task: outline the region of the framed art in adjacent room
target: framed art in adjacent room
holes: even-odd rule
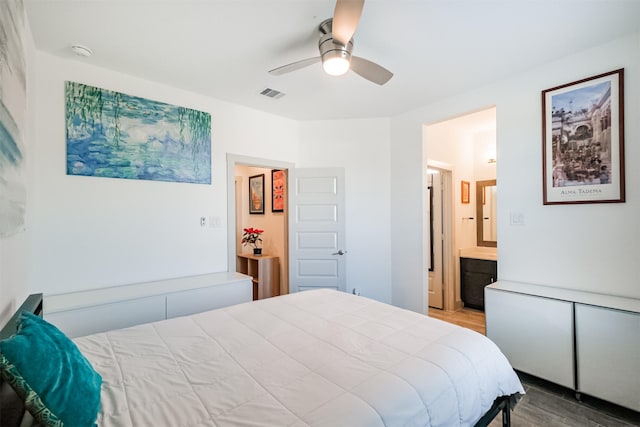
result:
[[[583,203],[612,203],[625,202],[624,146],[624,87],[623,83],[624,69],[619,69],[542,91],[543,139],[543,201],[544,205]]]
[[[265,177],[264,173],[259,175],[251,176],[249,178],[249,214],[264,214],[264,181]]]
[[[284,170],[272,170],[272,212],[284,212],[285,200],[285,193],[286,175]]]
[[[470,182],[468,181],[461,181],[461,202],[462,204],[466,204],[470,203]]]

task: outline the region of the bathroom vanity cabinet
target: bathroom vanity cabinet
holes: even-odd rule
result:
[[[496,281],[497,281],[497,260],[461,257],[460,260],[460,273],[461,299],[466,307],[484,311],[485,304],[484,301],[484,287]]]

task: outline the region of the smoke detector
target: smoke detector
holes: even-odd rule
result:
[[[71,46],[71,49],[76,55],[86,57],[90,57],[93,53],[91,49],[83,45],[77,44]]]

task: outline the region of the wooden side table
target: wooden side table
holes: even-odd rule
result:
[[[280,295],[280,278],[279,259],[277,256],[263,255],[258,256],[253,254],[237,254],[236,271],[252,277],[253,287],[253,299],[255,300]]]

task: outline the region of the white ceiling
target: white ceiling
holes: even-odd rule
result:
[[[318,24],[333,14],[334,0],[24,0],[36,45],[39,50],[121,72],[298,120],[374,117],[389,117],[509,76],[584,49],[640,30],[640,0],[367,0],[355,36],[354,54],[376,62],[394,72],[394,76],[384,87],[371,83],[352,72],[340,77],[325,76],[319,64],[279,77],[268,75],[267,70],[301,59],[317,56]],[[72,44],[84,44],[95,52],[89,59],[76,56],[69,49]],[[287,95],[277,101],[258,94],[267,87],[283,92]],[[557,84],[582,76],[558,76]],[[585,70],[585,76],[610,70]]]

